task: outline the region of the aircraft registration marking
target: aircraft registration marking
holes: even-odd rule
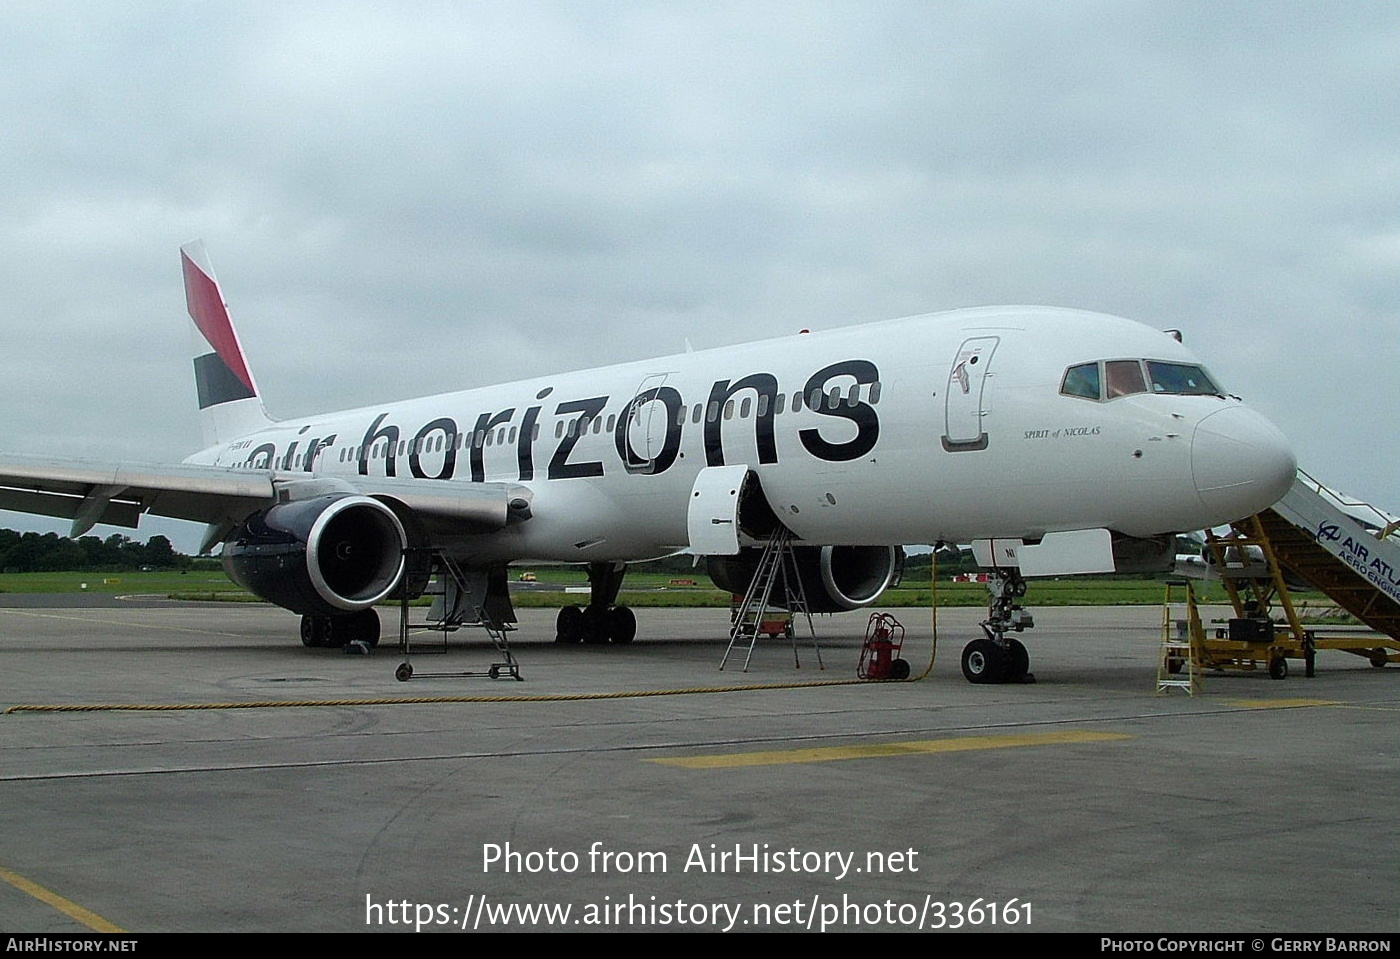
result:
[[[1023,747],[1126,740],[1134,737],[1127,734],[1099,732],[1083,730],[1065,730],[1045,733],[964,737],[945,739],[754,752],[659,758],[648,761],[687,768],[702,769],[821,762]]]

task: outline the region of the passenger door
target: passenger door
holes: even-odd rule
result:
[[[950,371],[945,391],[945,433],[942,446],[949,451],[984,450],[988,444],[983,422],[986,411],[984,397],[991,359],[999,342],[999,336],[986,336],[967,339],[958,350]]]

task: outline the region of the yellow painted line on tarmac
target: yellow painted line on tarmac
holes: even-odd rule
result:
[[[1132,739],[1131,735],[1078,730],[1042,733],[964,737],[944,739],[769,751],[660,758],[649,760],[656,763],[695,769],[723,768],[821,762],[1037,746],[1099,742]]]
[[[1284,698],[1282,699],[1254,700],[1231,700],[1230,704],[1244,708],[1255,709],[1294,708],[1343,705],[1342,702],[1317,699],[1295,698]]]
[[[127,931],[93,912],[46,888],[0,866],[0,879],[17,889],[43,902],[95,932],[108,933],[123,933]]]

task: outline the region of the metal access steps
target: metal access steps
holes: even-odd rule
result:
[[[1218,571],[1237,617],[1193,648],[1193,658],[1209,669],[1251,669],[1265,667],[1278,680],[1288,675],[1287,659],[1304,659],[1309,677],[1313,674],[1313,658],[1318,650],[1333,649],[1361,656],[1377,667],[1400,661],[1400,544],[1395,517],[1366,504],[1348,500],[1301,470],[1289,492],[1270,509],[1235,522],[1227,537],[1207,536]],[[1306,581],[1372,630],[1369,634],[1326,632],[1304,626],[1291,599],[1288,578]]]
[[[1400,642],[1400,540],[1396,536],[1394,517],[1366,504],[1345,499],[1301,470],[1293,486],[1277,504],[1258,515],[1259,522],[1281,564],[1332,598],[1337,604],[1372,629]],[[1391,661],[1400,661],[1400,656],[1391,653]]]
[[[410,622],[409,592],[405,586],[400,598],[400,632],[399,647],[404,658],[395,671],[396,679],[405,682],[413,678],[474,677],[500,678],[509,677],[522,682],[519,665],[510,649],[507,632],[510,627],[493,619],[488,609],[487,590],[483,580],[476,589],[455,561],[441,550],[427,547],[405,549],[405,554],[420,553],[426,557],[430,580],[422,595],[435,597],[427,625],[415,625]],[[441,645],[434,651],[446,653],[448,634],[464,626],[476,626],[485,630],[501,660],[493,663],[485,670],[428,673],[416,671],[412,663],[413,646],[411,637],[414,632],[431,632],[440,635]]]
[[[784,635],[791,645],[795,667],[800,668],[793,622],[798,615],[805,617],[819,669],[825,669],[811,619],[811,615],[792,545],[793,535],[785,527],[779,526],[765,542],[747,592],[732,606],[729,642],[719,668],[723,670],[736,647],[748,643],[742,671],[748,671],[757,640],[762,635]]]

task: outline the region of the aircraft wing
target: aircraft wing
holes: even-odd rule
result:
[[[12,455],[0,457],[0,508],[74,520],[72,536],[79,536],[98,523],[135,529],[142,513],[208,523],[224,522],[230,515],[243,516],[274,500],[275,490],[270,471],[232,470],[200,466],[115,463],[110,464],[34,456]]]
[[[393,497],[427,520],[449,523],[462,532],[488,532],[503,527],[510,512],[518,519],[528,518],[528,491],[494,483],[437,485],[381,477],[323,478],[303,472],[243,469],[185,464],[104,463],[33,456],[0,456],[0,509],[71,519],[73,538],[81,535],[98,523],[135,529],[143,513],[209,524],[226,531],[252,513],[282,500],[331,493]]]

